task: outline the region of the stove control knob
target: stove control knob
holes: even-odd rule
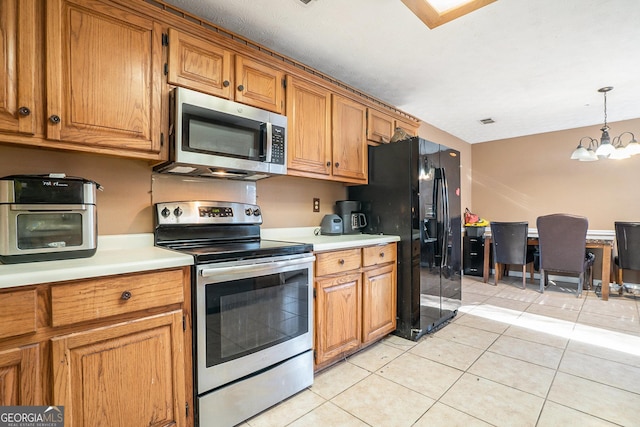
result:
[[[180,217],[183,213],[183,211],[180,207],[176,207],[173,212],[176,217]]]
[[[247,216],[251,216],[254,212],[252,208],[247,208],[245,209],[245,213]]]
[[[253,211],[253,215],[256,216],[260,216],[261,214],[261,212],[259,208],[257,208]]]
[[[171,213],[169,209],[166,206],[161,212],[162,217],[167,218],[170,214]]]

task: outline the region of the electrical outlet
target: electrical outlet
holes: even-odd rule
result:
[[[313,212],[319,212],[320,210],[320,199],[318,198],[313,198]]]

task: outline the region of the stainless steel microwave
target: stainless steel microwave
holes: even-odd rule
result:
[[[286,174],[287,150],[287,117],[275,113],[214,96],[179,87],[170,92],[169,160],[155,167],[156,172],[185,175],[250,180],[258,180],[269,176]]]

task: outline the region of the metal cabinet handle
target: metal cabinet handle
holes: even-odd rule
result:
[[[336,168],[339,167],[339,162],[336,162],[335,165]]]
[[[331,162],[328,161],[326,164],[327,167],[331,166]]]
[[[29,108],[24,106],[23,106],[18,109],[18,113],[23,116],[27,116],[30,115],[31,112]]]
[[[132,295],[130,291],[124,291],[121,295],[121,299],[126,301],[130,299]]]
[[[338,261],[340,265],[344,265],[345,264],[345,260],[343,259],[341,259]]]
[[[223,85],[224,87],[228,87],[230,84],[231,83],[227,80],[225,80],[224,82],[223,80]]]
[[[61,119],[58,115],[51,115],[49,118],[50,122],[54,124],[56,124],[60,123]]]
[[[243,85],[240,85],[236,88],[240,91],[243,91],[244,90],[244,86]]]
[[[384,252],[380,252],[379,255],[381,258],[384,258],[385,255]]]

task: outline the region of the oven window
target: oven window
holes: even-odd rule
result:
[[[201,117],[185,113],[183,117],[183,150],[218,155],[228,156],[242,159],[259,160],[264,156],[263,144],[265,127],[259,122],[238,118],[226,120],[222,119],[223,113],[217,119]]]
[[[18,248],[23,250],[30,249],[53,248],[59,248],[73,246],[81,246],[83,238],[82,213],[74,213],[66,212],[64,213],[37,213],[19,214],[17,217],[17,244]]]
[[[205,289],[206,301],[206,365],[209,367],[247,355],[280,343],[309,332],[309,295],[310,289],[307,269],[294,271],[207,285]]]

